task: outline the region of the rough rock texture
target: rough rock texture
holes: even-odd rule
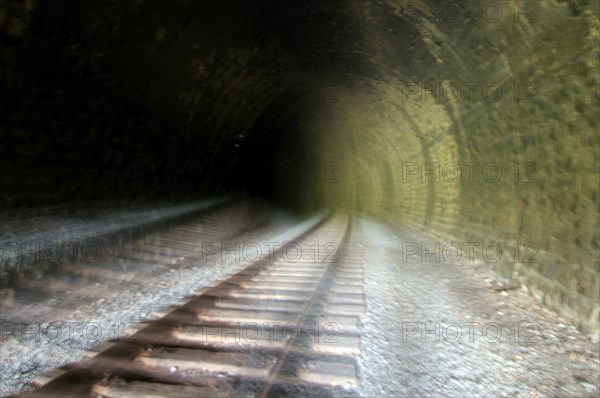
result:
[[[4,204],[56,201],[68,196],[87,198],[136,194],[155,195],[241,190],[249,190],[300,207],[345,206],[437,236],[442,247],[450,241],[500,245],[503,255],[491,265],[504,280],[523,283],[534,295],[596,337],[600,334],[599,192],[599,3],[595,1],[484,1],[370,0],[304,1],[293,5],[274,0],[260,1],[181,2],[176,7],[169,1],[93,2],[0,2],[1,59],[0,96],[3,107],[0,187]],[[495,246],[483,256],[494,256]]]

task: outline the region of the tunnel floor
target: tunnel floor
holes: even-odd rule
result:
[[[366,396],[518,396],[597,396],[599,389],[600,361],[596,344],[580,334],[576,328],[520,289],[507,289],[496,282],[496,275],[479,263],[467,261],[452,263],[438,261],[432,256],[421,262],[420,256],[403,261],[402,242],[427,242],[427,238],[389,227],[368,219],[361,220],[365,250],[365,290],[369,309],[365,323],[367,331],[362,349],[362,375]]]
[[[432,255],[423,258],[403,252],[409,244],[427,242],[423,236],[376,222],[366,217],[355,217],[351,235],[345,243],[346,250],[353,250],[364,270],[363,284],[355,289],[364,293],[365,310],[359,325],[360,341],[355,372],[327,394],[335,396],[599,396],[600,359],[596,345],[566,321],[531,297],[525,290],[499,284],[491,271],[475,261],[444,262]],[[0,395],[11,394],[32,389],[31,383],[42,374],[88,355],[91,348],[106,341],[131,335],[140,321],[155,320],[163,307],[179,304],[189,295],[246,266],[238,261],[223,262],[211,257],[209,262],[193,262],[179,255],[183,251],[197,251],[200,242],[218,242],[239,243],[243,246],[288,240],[293,232],[315,222],[269,207],[258,208],[238,202],[162,232],[143,237],[138,243],[137,262],[115,262],[62,264],[59,269],[14,288],[12,301],[2,308],[1,384]],[[181,231],[195,231],[199,243],[194,247],[172,240]],[[344,351],[344,344],[327,348]],[[340,322],[338,330],[343,336],[345,325]],[[325,380],[331,370],[325,369],[322,376]]]

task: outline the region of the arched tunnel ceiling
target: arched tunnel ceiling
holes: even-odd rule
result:
[[[3,124],[2,188],[5,204],[103,196],[146,194],[167,195],[248,190],[299,208],[340,207],[360,210],[391,222],[450,239],[535,243],[541,258],[551,259],[525,278],[560,279],[560,273],[577,275],[561,296],[547,296],[559,306],[572,293],[585,298],[588,323],[598,290],[598,188],[599,23],[599,9],[596,1],[455,1],[381,0],[307,1],[290,4],[278,1],[169,2],[165,1],[51,3],[38,0],[22,4],[2,3],[2,102],[7,114]],[[499,272],[515,272],[513,265],[499,265]]]

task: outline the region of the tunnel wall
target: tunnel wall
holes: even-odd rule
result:
[[[371,108],[365,112],[377,120],[365,122],[364,112],[357,112],[363,124],[353,135],[346,127],[336,138],[350,137],[357,149],[348,149],[353,165],[343,170],[347,179],[344,189],[331,188],[328,193],[331,203],[343,202],[342,196],[351,197],[370,214],[420,230],[441,246],[407,247],[417,260],[438,253],[441,265],[462,253],[463,259],[492,267],[508,289],[520,285],[598,340],[600,319],[599,291],[599,137],[598,110],[600,90],[598,2],[477,2],[471,17],[465,1],[456,9],[433,2],[374,2],[362,9],[361,20],[372,20],[367,40],[368,58],[376,65],[379,75],[353,89],[345,105],[352,113],[359,109],[353,102],[360,102]],[[417,29],[393,32],[391,26],[404,26],[408,20]],[[395,66],[384,60],[395,59]]]
[[[459,101],[449,105],[452,122],[448,133],[456,141],[461,165],[471,162],[483,169],[489,164],[490,175],[461,179],[460,214],[454,223],[437,216],[429,226],[432,230],[445,232],[464,241],[478,242],[482,246],[495,241],[504,249],[504,255],[497,261],[488,261],[503,277],[522,283],[537,297],[598,339],[600,322],[599,249],[599,131],[598,115],[600,90],[598,3],[555,2],[513,3],[513,12],[506,12],[502,19],[461,33],[453,31],[450,36],[458,43],[452,49],[467,64],[468,72],[456,70],[453,79],[474,77],[480,85],[500,88],[503,95],[496,99],[482,92],[483,102]],[[494,177],[494,168],[503,174]],[[447,197],[443,192],[440,201]]]
[[[480,242],[497,242],[520,247],[520,254],[508,254],[494,265],[501,275],[523,283],[534,295],[598,338],[600,321],[599,282],[598,189],[599,130],[598,117],[600,71],[598,63],[599,55],[598,4],[586,8],[580,3],[535,2],[518,4],[530,14],[509,14],[499,26],[487,25],[481,35],[471,33],[457,38],[472,49],[486,47],[489,56],[471,56],[475,67],[473,75],[497,84],[505,95],[497,101],[489,100],[474,106],[461,106],[449,131],[462,151],[461,161],[498,166],[504,174],[497,178],[484,179],[477,183],[463,182],[461,201],[461,216],[449,234]],[[447,229],[447,225],[438,225],[441,230]],[[482,36],[486,39],[471,41]]]
[[[592,1],[422,1],[418,0],[306,1],[291,7],[276,1],[182,2],[178,8],[163,0],[113,3],[66,1],[59,6],[40,0],[21,3],[1,2],[0,29],[2,41],[2,100],[11,115],[4,122],[1,185],[4,204],[54,195],[91,197],[150,191],[160,193],[190,189],[209,191],[235,189],[243,178],[273,180],[295,206],[355,209],[434,238],[441,246],[457,241],[467,257],[467,242],[474,248],[477,262],[496,269],[501,280],[519,284],[590,334],[599,337],[599,164],[598,112],[600,99],[598,2]],[[281,123],[280,109],[272,103],[291,96],[302,97],[308,116]],[[303,154],[295,154],[286,141],[265,139],[287,123],[299,137]],[[254,171],[256,157],[272,157],[277,152],[277,159]],[[259,152],[249,142],[249,134],[262,139]],[[503,252],[498,260],[490,261],[498,244]],[[297,169],[282,178],[275,176],[289,167]],[[480,250],[490,244],[488,254]]]

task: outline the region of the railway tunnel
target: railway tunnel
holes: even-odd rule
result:
[[[118,202],[134,210],[138,203],[188,202],[219,196],[267,204],[302,219],[323,211],[353,214],[353,229],[360,225],[364,261],[387,278],[398,278],[397,289],[371,284],[372,305],[395,301],[438,285],[405,264],[436,264],[428,273],[446,281],[457,263],[490,273],[499,301],[518,292],[557,317],[535,332],[567,338],[551,329],[562,323],[577,328],[581,342],[579,363],[571,390],[552,386],[558,367],[535,373],[551,380],[531,390],[540,395],[595,395],[598,391],[598,335],[600,331],[599,192],[600,10],[596,2],[583,0],[496,1],[368,0],[283,2],[271,1],[172,2],[153,0],[98,2],[1,1],[0,5],[2,132],[0,199],[3,205],[5,243],[10,242],[19,214],[38,215],[52,206],[81,207]],[[378,384],[363,394],[479,395],[490,391],[459,386],[447,391],[405,382],[405,389]],[[238,220],[259,225],[260,211],[237,209]],[[25,277],[3,263],[3,287]],[[414,325],[397,322],[392,330],[415,333]],[[403,307],[393,307],[396,319],[410,321]],[[412,381],[436,371],[430,368],[414,374]],[[432,291],[432,295],[451,304],[442,291]],[[494,393],[524,393],[496,388]],[[360,375],[378,378],[365,369]]]

